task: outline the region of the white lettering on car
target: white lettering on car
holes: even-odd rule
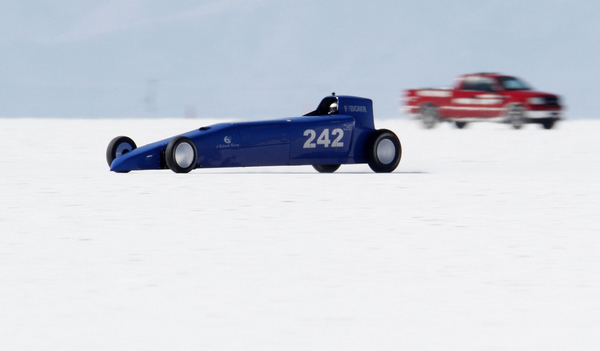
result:
[[[367,113],[367,109],[366,106],[358,105],[344,105],[344,112],[358,112]]]
[[[337,136],[335,140],[333,142],[331,146],[332,147],[334,148],[339,147],[343,147],[344,145],[344,143],[340,140],[343,138],[344,132],[342,129],[338,128],[337,128],[332,131],[332,135]]]
[[[306,137],[307,135],[308,137],[308,138],[305,143],[304,142],[303,148],[316,148],[316,144],[314,143],[313,142],[316,136],[316,132],[314,130],[310,129],[306,130],[305,130],[303,135]]]
[[[304,143],[302,148],[308,149],[317,148],[317,145],[321,145],[325,148],[340,148],[345,146],[342,140],[344,135],[344,131],[340,128],[336,128],[330,133],[330,129],[326,128],[321,132],[318,138],[316,137],[317,133],[315,130],[310,129],[304,130],[303,136],[308,137]],[[336,138],[332,141],[331,140],[330,135]]]
[[[331,143],[331,142],[329,138],[329,129],[324,129],[317,140],[317,144],[319,145],[323,145],[326,149]]]
[[[223,140],[225,144],[218,144],[216,145],[217,149],[229,148],[233,148],[241,146],[239,145],[241,144],[232,143],[232,136],[225,136],[223,139]]]

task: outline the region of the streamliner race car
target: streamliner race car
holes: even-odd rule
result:
[[[177,173],[187,173],[196,168],[302,165],[312,165],[318,172],[327,173],[335,172],[342,164],[356,164],[367,163],[374,172],[388,173],[394,171],[400,162],[402,151],[401,144],[398,138],[392,131],[384,129],[375,130],[372,99],[348,96],[338,96],[334,93],[321,101],[316,110],[300,117],[252,122],[222,123],[207,126],[143,146],[138,148],[131,138],[124,136],[115,137],[107,146],[106,157],[111,171],[125,173],[134,170],[169,169]]]

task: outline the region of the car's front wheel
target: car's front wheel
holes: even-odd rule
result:
[[[338,164],[336,165],[313,165],[313,168],[319,172],[320,173],[332,173],[339,169],[340,165]]]
[[[195,168],[197,160],[197,149],[193,141],[187,137],[181,136],[172,139],[168,144],[165,151],[165,160],[169,169],[176,173],[187,173]]]
[[[544,129],[548,130],[553,128],[555,124],[556,120],[552,119],[548,119],[541,122],[542,125]]]
[[[455,125],[458,129],[463,129],[467,126],[467,122],[461,121],[457,121],[456,120]]]
[[[383,129],[374,132],[369,141],[367,147],[367,158],[369,166],[374,172],[381,173],[388,173],[394,171],[399,164],[402,154],[402,149],[401,144],[397,136],[391,131]]]
[[[115,158],[119,157],[137,148],[135,142],[130,138],[126,136],[119,136],[112,139],[107,148],[106,152],[106,156],[107,162],[110,168]]]

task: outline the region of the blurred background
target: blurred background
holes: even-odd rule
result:
[[[106,0],[102,1],[46,0],[35,1],[3,0],[0,5],[0,117],[78,117],[89,118],[146,117],[207,117],[249,119],[299,115],[313,109],[323,97],[331,93],[365,96],[374,99],[376,118],[399,118],[399,97],[405,89],[450,85],[458,74],[489,71],[519,76],[539,90],[561,95],[565,101],[567,118],[594,118],[599,116],[596,105],[600,75],[600,3],[594,0],[501,0],[430,1],[426,0],[370,1],[326,1],[224,0],[210,1]]]

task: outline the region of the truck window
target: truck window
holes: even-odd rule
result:
[[[462,90],[478,91],[479,80],[479,77],[466,77],[463,83]]]
[[[485,78],[481,78],[479,84],[478,90],[480,91],[489,92],[495,92],[495,90],[493,87],[493,82],[491,79]]]
[[[524,82],[514,77],[499,77],[498,79],[504,88],[504,89],[509,90],[530,90],[531,88]]]
[[[467,77],[464,81],[462,90],[474,91],[491,92],[495,92],[495,89],[493,87],[493,82],[490,78],[478,77],[472,76],[474,77]]]

